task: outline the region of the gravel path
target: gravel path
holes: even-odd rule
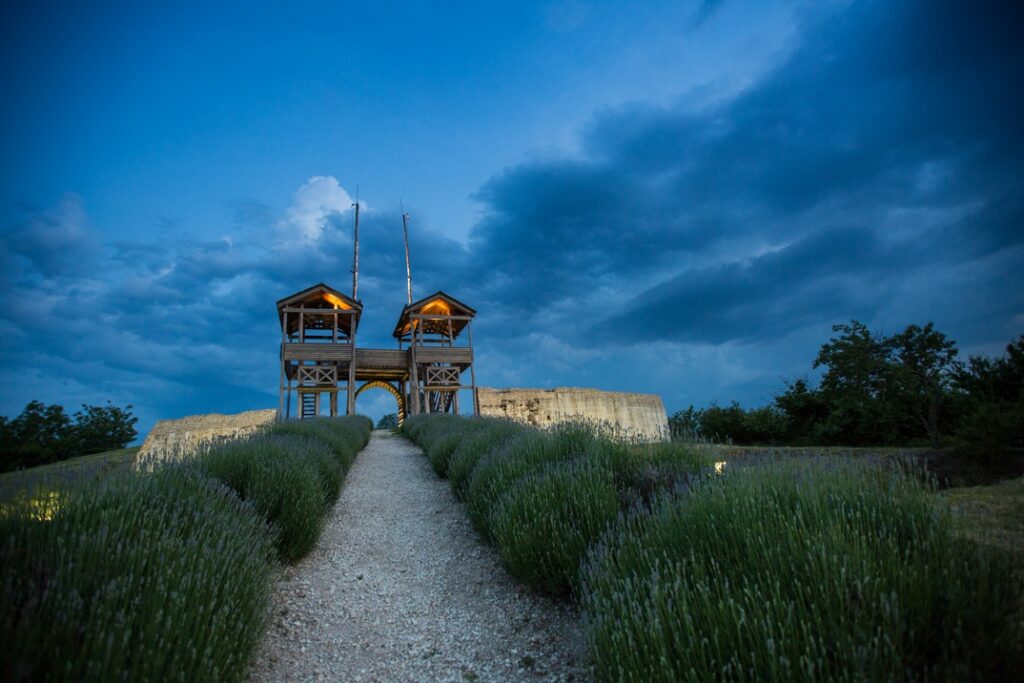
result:
[[[493,549],[482,544],[444,480],[437,478],[419,448],[403,438],[375,430],[367,448],[358,457],[316,549],[299,565],[285,569],[274,593],[271,622],[251,674],[254,681],[453,681],[580,680],[590,677],[582,665],[582,645],[577,615],[570,607],[531,594],[504,571]]]

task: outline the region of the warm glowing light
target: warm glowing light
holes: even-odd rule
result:
[[[424,306],[421,312],[428,314],[436,314],[451,315],[451,310],[447,302],[441,299],[435,299]]]
[[[330,303],[336,308],[347,310],[351,310],[351,306],[347,304],[340,298],[330,293],[323,293],[323,298]]]
[[[438,298],[428,302],[417,312],[421,314],[446,315],[451,315],[451,309],[449,304],[442,299]],[[412,320],[411,322],[404,325],[401,332],[402,335],[408,334],[415,330],[419,320]]]
[[[716,474],[722,474],[726,466],[727,462],[725,461],[718,461],[714,463],[714,469]]]
[[[49,521],[53,519],[64,502],[61,494],[57,491],[38,491],[33,498],[18,500],[9,505],[0,506],[0,517],[12,512],[20,511],[26,514],[28,518],[37,521]]]

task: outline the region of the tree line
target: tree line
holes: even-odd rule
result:
[[[1011,449],[1024,447],[1024,335],[1009,344],[1001,357],[972,356],[961,361],[955,342],[930,324],[909,326],[902,332],[888,337],[873,332],[856,320],[833,327],[833,335],[820,349],[812,367],[823,371],[816,387],[806,376],[789,382],[769,405],[746,410],[734,401],[726,407],[715,404],[703,409],[688,408],[677,412],[669,419],[674,436],[748,445],[929,446],[933,448],[952,447],[972,455],[997,455]]]
[[[82,409],[70,416],[60,404],[47,405],[35,399],[27,405],[20,415],[12,419],[0,415],[0,471],[7,471],[55,462],[74,457],[123,448],[136,438],[137,433],[134,427],[138,419],[131,414],[132,405],[122,408],[114,405],[100,406],[83,404]]]

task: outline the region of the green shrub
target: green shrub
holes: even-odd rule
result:
[[[802,461],[777,463],[708,479],[686,495],[663,500],[652,509],[622,519],[591,551],[583,570],[581,593],[588,643],[599,681],[986,679],[1009,674],[1017,662],[1012,613],[1021,595],[1008,560],[955,539],[948,514],[935,509],[927,488],[906,475],[880,472],[864,464]]]
[[[321,479],[321,471],[316,458],[306,457],[300,450],[291,450],[296,443],[284,443],[285,435],[260,435],[223,444],[214,448],[197,459],[194,464],[209,476],[220,481],[233,490],[244,500],[250,501],[261,516],[273,526],[278,554],[283,561],[294,563],[312,549],[322,530],[328,502]]]
[[[451,489],[458,499],[464,500],[469,478],[478,461],[486,455],[501,448],[514,435],[527,431],[525,427],[505,420],[493,419],[479,419],[482,428],[467,435],[462,439],[448,459],[447,475]]]
[[[188,464],[166,465],[148,473],[127,475],[61,493],[53,492],[0,508],[0,668],[6,680],[110,680],[239,681],[245,677],[249,659],[262,634],[275,556],[292,562],[309,551],[319,535],[328,507],[336,498],[351,458],[367,442],[372,424],[364,417],[282,423],[250,438],[219,443]]]
[[[465,419],[446,414],[426,414],[412,417],[406,420],[403,426],[404,433],[413,441],[425,449],[430,448],[436,440],[449,432],[452,427],[465,421]]]
[[[272,446],[285,450],[292,454],[297,455],[313,464],[316,469],[325,508],[329,509],[336,502],[341,490],[347,470],[344,461],[336,449],[332,449],[328,442],[310,435],[286,434],[269,434],[266,439]],[[348,451],[347,444],[343,450]]]
[[[442,477],[446,476],[448,467],[449,460],[459,443],[473,430],[461,427],[435,440],[426,452],[428,459],[436,473]]]
[[[486,538],[491,539],[490,515],[500,498],[521,477],[549,463],[559,462],[587,452],[597,453],[603,444],[586,425],[568,423],[544,432],[526,430],[508,440],[503,447],[491,452],[477,463],[466,486],[467,511],[475,527]]]
[[[503,496],[488,521],[503,561],[512,574],[534,588],[558,596],[564,596],[576,587],[580,563],[588,548],[615,518],[619,510],[619,498],[614,479],[614,472],[598,463],[588,462],[585,454],[569,462],[557,463],[524,477]]]
[[[309,419],[305,420],[293,420],[275,423],[266,430],[269,435],[280,435],[319,441],[328,446],[345,474],[350,468],[358,451],[353,449],[351,438],[343,431],[322,423],[322,419]]]
[[[607,466],[614,471],[616,485],[623,509],[630,509],[638,505],[647,506],[660,495],[681,487],[688,487],[694,478],[700,478],[709,471],[713,463],[699,448],[684,442],[645,444],[631,448],[625,452],[620,448],[607,448],[603,454]]]
[[[23,502],[0,514],[0,667],[7,681],[36,680],[241,681],[262,632],[271,582],[273,548],[264,524],[250,507],[223,487],[184,467],[169,467],[151,475],[121,477],[73,491],[47,510]]]

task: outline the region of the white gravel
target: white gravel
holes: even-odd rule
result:
[[[344,489],[315,550],[297,566],[286,568],[275,590],[269,627],[251,673],[254,681],[563,681],[588,679],[577,612],[570,606],[535,595],[505,573],[493,549],[482,544],[446,483],[435,475],[421,451],[408,440],[377,430],[349,473]]]

